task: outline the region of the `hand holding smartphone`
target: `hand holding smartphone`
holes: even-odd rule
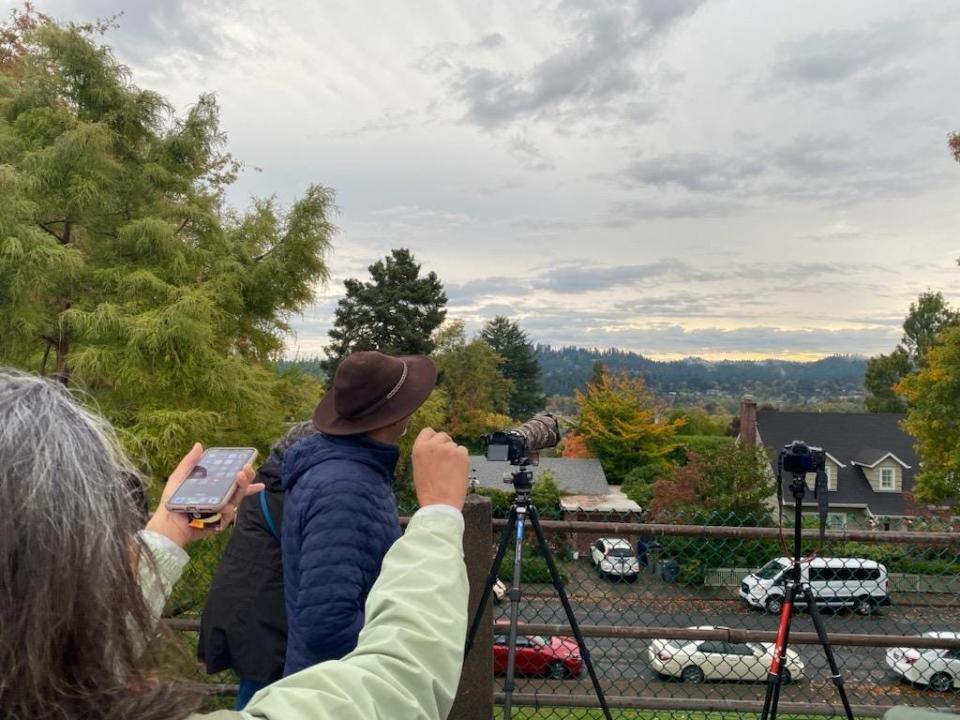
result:
[[[245,465],[253,463],[257,456],[256,448],[214,447],[206,449],[200,459],[183,482],[172,494],[167,501],[166,506],[171,512],[185,513],[197,520],[209,518],[219,513],[227,506],[237,489],[236,478]]]

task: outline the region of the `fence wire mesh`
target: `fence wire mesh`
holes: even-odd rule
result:
[[[617,718],[687,718],[756,717],[762,699],[783,593],[788,554],[771,529],[765,537],[736,537],[748,530],[737,518],[726,518],[708,531],[728,535],[717,537],[635,524],[635,517],[606,513],[566,515],[547,507],[541,513],[550,545],[606,695]],[[847,518],[820,549],[806,532],[804,578],[816,595],[851,701],[860,715],[877,715],[893,704],[956,709],[960,706],[960,534],[944,532],[913,533],[908,543],[898,531],[878,532],[856,539],[858,529],[874,531],[876,525]],[[589,677],[532,532],[527,533],[522,566],[515,717],[535,719],[599,718]],[[792,617],[794,638],[787,663],[789,680],[781,695],[782,717],[822,716],[839,703],[822,648],[816,643],[810,612],[801,609]],[[188,632],[176,632],[181,671],[199,682],[210,683],[214,695],[228,695],[236,679],[230,672],[207,677],[195,662],[196,620],[225,539],[198,548],[188,574],[175,591],[167,612]],[[494,606],[494,694],[502,698],[510,601],[504,597]],[[508,508],[495,504],[490,561]],[[513,567],[512,546],[498,576],[509,587]],[[212,699],[212,708],[230,704],[229,697]],[[620,528],[597,526],[598,522],[621,523]],[[786,529],[787,547],[791,547],[792,529]],[[566,519],[559,529],[550,521]],[[400,508],[405,516],[415,508]]]

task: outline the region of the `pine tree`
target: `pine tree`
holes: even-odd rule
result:
[[[345,280],[346,295],[338,303],[334,325],[329,334],[331,341],[325,350],[327,358],[323,365],[328,374],[332,376],[342,359],[355,351],[376,350],[389,354],[429,354],[435,348],[431,336],[444,320],[447,299],[436,273],[430,272],[424,277],[420,276],[421,267],[408,249],[394,249],[390,255],[369,267],[371,281],[362,282],[358,279]]]
[[[66,385],[80,387],[124,433],[132,448],[162,472],[197,438],[207,443],[264,445],[279,433],[284,420],[302,417],[318,394],[318,385],[297,375],[278,376],[273,366],[289,330],[287,318],[312,300],[316,283],[328,277],[324,256],[330,246],[332,191],[316,185],[284,212],[273,200],[257,201],[252,211],[242,215],[225,207],[224,192],[240,168],[226,150],[215,98],[206,94],[182,117],[175,117],[165,99],[132,83],[129,72],[94,35],[100,28],[62,27],[42,18],[20,33],[16,26],[0,36],[0,362],[56,377]]]
[[[508,411],[511,416],[521,420],[525,420],[544,408],[546,400],[541,383],[541,369],[533,346],[518,324],[503,316],[498,316],[493,320],[487,323],[481,333],[481,338],[501,357],[500,368],[502,375],[513,382],[513,388],[509,401]]]

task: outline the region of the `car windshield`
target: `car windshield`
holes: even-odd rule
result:
[[[764,580],[770,580],[775,578],[784,570],[784,566],[777,559],[769,562],[756,572],[756,576]]]
[[[632,550],[628,548],[611,548],[607,553],[607,557],[629,558],[634,556]]]

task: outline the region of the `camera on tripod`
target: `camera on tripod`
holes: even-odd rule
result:
[[[548,413],[541,413],[519,426],[506,431],[497,431],[484,436],[482,440],[486,446],[486,460],[491,461],[506,461],[514,465],[523,465],[536,464],[539,459],[539,451],[558,445],[560,434],[557,418]]]
[[[804,442],[797,439],[792,442],[783,446],[780,455],[783,470],[794,475],[799,475],[809,473],[816,473],[825,468],[826,452],[820,447],[809,446]]]

